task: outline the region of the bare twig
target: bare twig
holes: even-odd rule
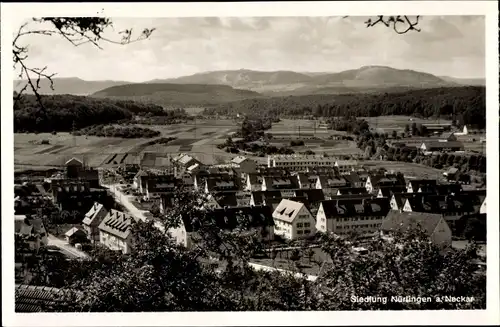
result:
[[[22,89],[15,93],[14,100],[18,101],[24,92],[30,89],[36,97],[39,104],[43,109],[42,97],[39,92],[41,79],[47,79],[50,83],[50,88],[54,91],[54,83],[52,79],[55,74],[46,74],[47,67],[41,68],[31,68],[26,65],[25,61],[28,57],[28,47],[19,45],[20,40],[25,36],[30,35],[61,36],[74,46],[78,46],[89,43],[101,50],[100,42],[105,42],[123,45],[143,40],[149,38],[156,28],[144,29],[137,38],[132,38],[132,29],[127,30],[120,32],[122,36],[120,40],[114,40],[107,38],[102,35],[105,29],[109,27],[113,28],[111,20],[107,18],[90,17],[84,18],[47,17],[43,18],[33,18],[31,22],[40,23],[49,23],[50,27],[39,29],[28,29],[30,21],[21,25],[13,41],[13,54],[14,68],[21,67],[18,75],[19,79],[26,79],[27,82]]]
[[[418,32],[422,31],[416,27],[419,23],[420,16],[416,16],[415,22],[412,22],[408,16],[386,16],[380,15],[375,19],[369,18],[365,23],[367,27],[372,27],[377,25],[381,23],[386,27],[392,27],[394,31],[398,34],[404,34],[410,31],[414,31]]]

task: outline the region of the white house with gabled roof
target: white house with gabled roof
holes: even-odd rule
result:
[[[283,199],[276,208],[273,213],[274,225],[275,223],[274,233],[286,239],[293,240],[313,236],[316,232],[315,219],[304,203]]]

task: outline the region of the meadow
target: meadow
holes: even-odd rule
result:
[[[153,139],[142,138],[136,139],[128,139],[109,137],[85,136],[73,136],[68,133],[58,133],[54,135],[49,133],[30,134],[16,133],[14,139],[14,157],[16,170],[25,169],[44,169],[62,166],[69,159],[76,157],[84,161],[87,165],[95,167],[105,166],[112,166],[125,163],[160,167],[170,165],[170,158],[181,152],[189,153],[205,163],[209,164],[220,163],[235,156],[215,147],[237,130],[237,121],[228,119],[198,119],[187,124],[177,125],[137,125],[157,130],[162,134],[158,137],[174,137],[175,139],[166,144],[148,145]],[[299,139],[299,128],[301,138],[305,142],[304,146],[292,147],[297,153],[311,150],[319,154],[324,153],[331,155],[353,155],[360,154],[361,150],[357,148],[355,142],[344,140],[328,140],[329,135],[339,134],[339,132],[319,128],[321,121],[317,120],[293,119],[284,119],[274,124],[268,132],[277,137],[270,142],[279,146],[289,146],[291,140]],[[377,127],[385,129],[404,129],[405,124],[412,123],[408,116],[377,117]],[[421,171],[418,175],[436,175],[436,171]],[[418,119],[413,119],[417,123],[432,123],[437,121]],[[402,165],[392,162],[387,164],[386,168]],[[375,118],[367,118],[371,125],[375,123]],[[40,144],[44,141],[49,144]],[[412,167],[408,170],[416,169]]]
[[[407,116],[393,115],[395,116],[362,117],[359,117],[359,119],[364,119],[369,123],[370,127],[379,132],[386,132],[390,133],[394,130],[400,132],[404,131],[406,125],[411,125],[412,123],[421,124],[450,124],[452,120],[438,119],[431,119],[419,118]]]
[[[217,144],[235,130],[235,123],[231,121],[224,122],[216,121],[200,121],[195,124],[146,126],[161,132],[160,137],[175,137],[176,139],[166,144],[148,145],[153,139],[140,138],[136,139],[128,139],[108,137],[86,136],[73,136],[68,133],[58,133],[54,135],[49,133],[16,133],[14,137],[14,157],[16,169],[39,169],[63,166],[65,162],[73,157],[81,159],[88,165],[93,167],[114,165],[122,163],[138,163],[157,166],[168,166],[171,161],[167,159],[174,156],[180,152],[189,152],[196,156],[201,155],[205,159],[212,159],[206,163],[214,162],[214,155],[225,155],[226,153],[216,148]]]

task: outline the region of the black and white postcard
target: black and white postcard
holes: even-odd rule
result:
[[[499,322],[498,255],[498,21],[496,3],[487,1],[395,2],[157,3],[2,3],[2,245],[3,313],[5,326],[167,325],[176,326],[375,324],[494,324]]]

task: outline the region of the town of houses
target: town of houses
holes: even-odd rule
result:
[[[268,156],[268,165],[260,165],[250,157],[238,156],[224,164],[206,165],[189,154],[181,154],[172,159],[172,167],[166,170],[155,170],[134,166],[124,166],[119,169],[134,178],[114,185],[114,202],[148,203],[157,207],[160,215],[167,213],[175,205],[173,196],[179,188],[196,191],[206,195],[204,208],[221,229],[235,229],[242,216],[253,222],[247,228],[261,230],[265,241],[284,240],[314,240],[316,232],[332,232],[338,235],[358,234],[368,236],[377,233],[386,234],[408,226],[420,225],[439,246],[450,247],[455,235],[466,220],[472,217],[482,220],[486,220],[486,190],[473,185],[427,179],[418,179],[395,172],[383,170],[370,171],[354,160],[339,160],[334,157],[325,157],[301,155],[284,155]],[[16,234],[26,237],[34,249],[48,245],[48,234],[37,211],[49,202],[60,210],[80,213],[83,219],[64,231],[64,241],[77,252],[85,242],[125,253],[133,252],[132,224],[140,220],[155,219],[153,215],[139,215],[142,209],[120,211],[115,208],[103,181],[103,171],[87,167],[78,157],[66,161],[65,171],[37,181],[18,181],[15,186]],[[170,231],[178,243],[190,248],[197,231],[190,217],[182,217],[181,226]]]

